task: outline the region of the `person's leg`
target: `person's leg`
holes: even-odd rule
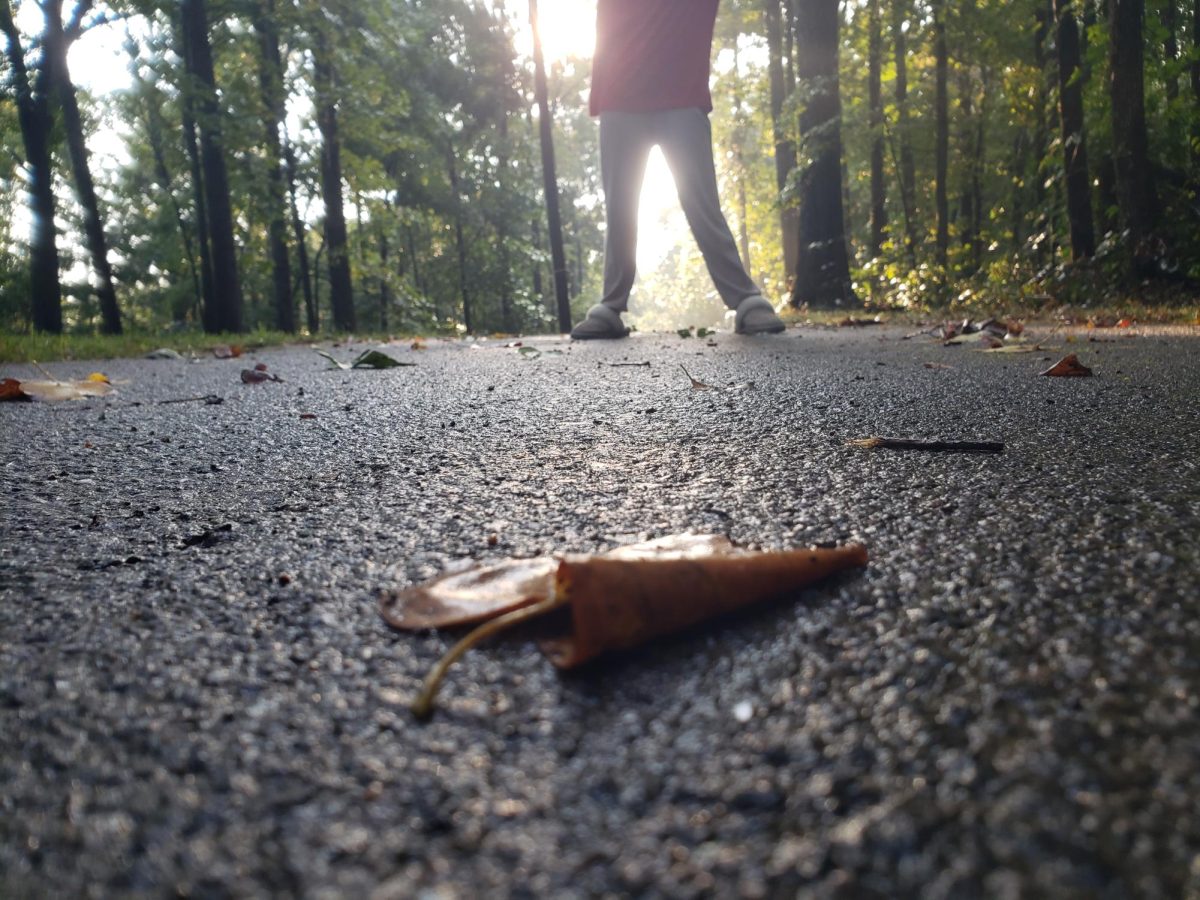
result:
[[[721,208],[712,150],[711,125],[707,114],[698,107],[666,111],[660,114],[657,137],[675,180],[681,206],[716,287],[726,306],[734,310],[743,299],[762,294],[742,265],[736,242]]]
[[[589,310],[586,318],[572,330],[571,337],[578,339],[624,338],[629,332],[619,315],[627,310],[630,291],[635,281],[638,213],[639,200],[649,153],[653,145],[650,116],[641,113],[605,112],[600,115],[600,153],[602,184],[605,197],[606,228],[603,296],[600,302]]]
[[[747,272],[740,258],[736,243],[721,208],[712,149],[711,126],[707,113],[698,108],[665,111],[658,116],[656,136],[675,179],[681,205],[713,281],[725,305],[737,311],[736,330],[742,333],[782,332],[784,326]]]
[[[606,225],[604,279],[604,293],[601,303],[619,313],[627,311],[628,300],[636,275],[636,256],[639,201],[649,154],[653,144],[650,116],[643,113],[607,112],[600,115],[600,155],[602,184],[605,197]]]

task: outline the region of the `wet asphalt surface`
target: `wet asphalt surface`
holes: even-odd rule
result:
[[[120,388],[108,401],[0,405],[0,896],[588,897],[593,896],[1200,896],[1200,343],[1196,336],[1104,335],[1105,343],[1050,341],[1096,368],[1093,379],[1037,378],[1057,352],[999,356],[870,328],[791,330],[781,338],[700,340],[650,334],[602,346],[538,339],[539,358],[494,341],[391,348],[415,368],[334,372],[308,347],[268,350],[237,360],[138,360],[52,366],[59,377],[103,369]],[[415,723],[404,705],[451,637],[392,633],[376,614],[379,588],[427,578],[459,560],[595,549],[686,530],[716,532],[761,549],[857,540],[871,548],[871,566],[754,611],[562,676],[521,635],[477,649],[454,670],[432,723]],[[873,435],[1005,441],[1002,456],[852,450],[845,440]],[[240,369],[264,361],[284,382],[242,385]],[[220,394],[221,405],[157,401]],[[720,390],[693,390],[680,367]]]

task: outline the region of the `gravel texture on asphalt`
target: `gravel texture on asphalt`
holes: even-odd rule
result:
[[[1200,339],[1141,335],[1090,344],[1085,333],[1053,353],[989,354],[879,328],[790,330],[777,338],[641,336],[598,345],[537,338],[526,355],[498,340],[389,349],[417,366],[381,371],[334,371],[308,347],[267,350],[236,360],[137,360],[52,366],[60,377],[103,369],[119,386],[107,400],[0,405],[0,896],[584,897],[593,896],[1200,896]],[[687,530],[721,533],[758,549],[862,540],[872,551],[871,566],[767,606],[562,676],[520,635],[479,648],[453,670],[434,720],[417,724],[405,704],[453,636],[390,632],[377,613],[378,590],[426,578],[461,560],[596,549]],[[1005,441],[1001,456],[858,450],[845,441],[870,436]],[[1096,370],[1095,378],[1045,379],[1036,374],[1070,349]],[[242,385],[239,370],[263,361],[283,382]],[[159,402],[212,394],[223,404]],[[680,365],[714,390],[693,390]]]

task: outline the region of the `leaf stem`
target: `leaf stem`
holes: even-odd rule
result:
[[[443,655],[426,676],[422,689],[410,707],[417,719],[428,719],[432,713],[435,699],[442,682],[451,666],[470,649],[493,635],[566,605],[565,597],[552,597],[529,606],[512,611],[482,624],[465,636]]]

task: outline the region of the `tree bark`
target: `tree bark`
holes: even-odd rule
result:
[[[82,119],[67,60],[68,41],[62,22],[62,0],[49,0],[43,7],[46,16],[45,57],[43,64],[50,67],[50,77],[60,104],[63,124],[76,194],[83,214],[83,229],[96,281],[95,289],[99,300],[102,322],[101,330],[107,334],[121,334],[122,328],[111,265],[108,256],[108,243],[90,166]],[[92,5],[84,3],[76,12],[77,16]]]
[[[1154,233],[1158,225],[1159,209],[1156,188],[1150,164],[1145,114],[1143,40],[1144,0],[1108,0],[1110,39],[1109,51],[1110,71],[1110,92],[1118,197],[1123,219],[1130,231],[1133,253],[1132,260],[1134,275],[1144,277],[1155,273],[1159,254]]]
[[[741,89],[740,57],[736,36],[733,42],[733,92],[732,101],[734,121],[733,142],[734,165],[737,179],[738,241],[742,260],[748,273],[752,271],[750,244],[748,222],[748,201],[746,188],[745,139],[746,118],[744,113]]]
[[[1177,0],[1165,0],[1162,9],[1162,23],[1165,31],[1164,42],[1164,51],[1166,67],[1166,94],[1169,102],[1176,100],[1179,95],[1179,87],[1178,78],[1174,70],[1179,55],[1178,34],[1178,17]]]
[[[788,280],[795,276],[799,243],[799,209],[787,194],[789,180],[796,167],[796,146],[790,135],[791,130],[785,118],[784,108],[789,96],[784,60],[784,23],[779,0],[762,0],[767,33],[770,100],[775,156],[776,183],[780,208],[780,222],[785,271]]]
[[[1035,257],[1039,268],[1044,262],[1048,252],[1053,259],[1055,241],[1052,228],[1048,227],[1049,218],[1046,207],[1046,186],[1041,171],[1042,162],[1045,158],[1049,129],[1046,113],[1048,92],[1046,81],[1046,42],[1053,16],[1052,0],[1039,0],[1035,15],[1037,24],[1034,34],[1034,59],[1038,80],[1037,94],[1035,98],[1035,122],[1033,154],[1034,181],[1035,245]]]
[[[1190,83],[1192,92],[1191,158],[1193,180],[1200,183],[1200,0],[1193,0],[1192,9],[1192,53],[1189,68]]]
[[[882,27],[879,0],[868,0],[868,69],[869,125],[871,136],[870,171],[870,187],[871,201],[869,255],[872,259],[880,257],[887,234],[886,192],[884,166],[884,114],[882,98]]]
[[[906,225],[906,249],[910,265],[915,269],[918,238],[916,227],[916,179],[908,100],[907,53],[907,37],[904,29],[908,16],[908,0],[893,0],[893,17],[892,21],[895,75],[894,95],[897,111],[897,128],[899,139],[898,177]]]
[[[189,162],[195,218],[194,224],[200,275],[201,301],[198,318],[205,330],[210,332],[209,317],[214,307],[214,288],[207,206],[195,115],[195,92],[191,85],[191,77],[185,74],[181,88],[181,114],[184,143]],[[179,24],[178,45],[177,49],[180,57],[186,60],[187,52],[181,15]]]
[[[1067,198],[1067,210],[1073,261],[1090,257],[1095,254],[1095,239],[1085,131],[1081,49],[1078,26],[1070,0],[1055,0],[1057,31],[1060,113],[1064,158],[1064,169]]]
[[[335,77],[326,35],[320,29],[316,36],[314,51],[314,82],[317,110],[317,124],[322,138],[321,171],[322,194],[326,213],[324,225],[330,285],[330,299],[334,330],[349,333],[357,328],[349,257],[342,184],[341,151],[335,87]]]
[[[305,305],[306,325],[309,334],[316,334],[319,329],[319,310],[314,294],[314,287],[307,245],[305,225],[300,215],[297,196],[296,177],[297,166],[294,151],[286,132],[286,123],[284,123],[283,150],[292,230],[297,252],[297,261],[300,269],[299,278]]]
[[[560,331],[565,333],[571,330],[571,316],[568,281],[559,202],[551,116],[548,100],[548,91],[539,25],[537,0],[529,0],[529,15],[533,35],[535,98],[539,112],[539,129],[543,174],[543,184],[547,213],[547,220],[551,250],[558,318]]]
[[[448,145],[446,155],[449,179],[453,196],[454,222],[460,293],[463,317],[463,324],[467,333],[472,333],[474,329],[468,274],[468,263],[462,209],[462,195],[456,160],[455,149],[452,145]]]
[[[6,50],[11,69],[18,116],[24,148],[32,216],[30,247],[31,319],[34,330],[61,334],[63,327],[61,288],[55,219],[56,204],[53,192],[51,157],[52,116],[48,96],[48,71],[44,64],[36,70],[36,76],[32,77],[25,63],[23,46],[12,16],[9,0],[0,0],[0,29],[8,40]]]
[[[800,236],[797,275],[792,294],[792,304],[824,308],[845,307],[859,302],[851,287],[843,205],[841,118],[838,71],[839,0],[796,0],[797,22],[796,37],[798,88],[807,99],[798,124],[804,147],[804,155],[811,161],[801,172]]]
[[[285,114],[286,101],[283,83],[283,70],[275,18],[274,0],[258,0],[254,25],[259,41],[258,75],[263,109],[264,148],[266,157],[268,198],[270,203],[268,227],[268,240],[272,265],[273,302],[276,328],[288,334],[297,331],[290,260],[287,244],[287,200],[284,183],[280,126]]]
[[[936,243],[936,263],[943,277],[948,267],[949,229],[948,191],[949,122],[948,71],[948,56],[945,23],[945,9],[944,0],[933,0],[934,30],[935,80],[935,200],[937,220]]]
[[[200,138],[200,157],[208,219],[213,291],[211,304],[205,315],[205,328],[210,332],[239,332],[243,330],[243,302],[237,264],[237,251],[233,234],[233,215],[219,114],[205,0],[182,0],[181,8],[186,70],[191,77],[188,88],[195,91],[199,102],[197,120]]]

